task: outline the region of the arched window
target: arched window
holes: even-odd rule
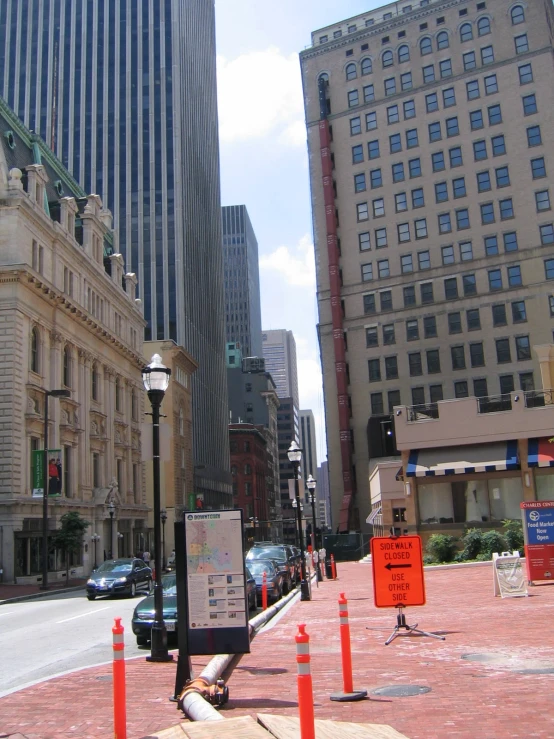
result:
[[[179,407],[179,433],[182,437],[184,434],[184,412],[183,407]]]
[[[467,23],[461,26],[460,31],[460,38],[461,42],[464,42],[473,39],[473,33],[471,24]]]
[[[91,394],[93,400],[98,401],[99,397],[99,382],[98,367],[96,363],[92,365],[91,376]]]
[[[385,68],[393,65],[393,52],[389,50],[388,50],[383,53],[382,58],[382,64],[383,68]]]
[[[324,72],[318,77],[318,82],[322,82],[327,83],[329,82],[329,76],[328,74]]]
[[[116,377],[115,386],[115,405],[116,411],[121,412],[122,410],[122,388],[120,379]]]
[[[399,63],[403,63],[409,61],[410,57],[409,48],[407,45],[403,45],[399,47],[398,52],[398,59]]]
[[[39,373],[40,371],[40,337],[38,329],[34,327],[31,332],[31,347],[30,368],[32,372]]]
[[[486,35],[491,33],[490,19],[483,17],[477,21],[478,36]]]
[[[66,345],[64,348],[63,357],[63,383],[65,387],[72,387],[72,359],[70,347]]]
[[[511,19],[512,25],[516,25],[525,22],[524,8],[519,5],[512,8],[511,13]]]
[[[449,47],[449,39],[447,31],[441,31],[437,36],[437,49],[439,50],[444,49]]]
[[[372,73],[372,63],[371,59],[367,58],[366,58],[361,61],[361,74],[363,75],[367,75]]]
[[[357,77],[357,72],[356,65],[353,63],[346,65],[346,80],[350,80],[358,78]]]
[[[432,43],[430,37],[426,37],[420,40],[420,52],[422,56],[425,55],[432,53]]]

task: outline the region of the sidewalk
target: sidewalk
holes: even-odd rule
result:
[[[505,739],[549,739],[554,736],[554,715],[548,707],[554,678],[554,640],[551,626],[554,609],[554,586],[530,587],[530,598],[494,598],[491,566],[426,572],[427,606],[406,610],[407,623],[419,622],[420,629],[446,634],[446,642],[424,637],[400,637],[387,647],[383,645],[397,621],[393,609],[375,609],[373,602],[370,565],[354,563],[338,564],[338,581],[325,581],[313,590],[312,602],[295,602],[273,626],[255,636],[250,654],[244,655],[228,681],[230,701],[221,711],[224,717],[270,713],[298,716],[294,637],[299,623],[306,623],[311,640],[311,660],[316,718],[387,724],[411,739]],[[109,739],[113,738],[111,664],[107,664],[51,680],[0,699],[0,736],[19,733],[27,739]],[[140,657],[126,662],[128,739],[142,739],[183,720],[183,716],[167,698],[174,692],[175,664],[150,664]],[[370,699],[356,703],[331,703],[328,695],[342,689],[338,604],[339,593],[346,592],[350,618],[354,687],[368,689]],[[402,685],[415,689],[417,694],[405,698],[393,695]],[[192,658],[195,669],[206,663],[208,658]],[[133,638],[126,624],[126,640]]]
[[[70,579],[68,585],[64,582],[56,582],[49,585],[48,590],[44,591],[37,585],[0,584],[0,605],[5,601],[15,602],[40,597],[59,592],[68,592],[77,589],[84,588],[86,582],[86,578],[82,579]]]

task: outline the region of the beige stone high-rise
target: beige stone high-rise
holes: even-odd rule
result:
[[[362,527],[370,510],[368,476],[371,463],[397,455],[392,418],[394,405],[408,405],[413,418],[433,416],[438,400],[476,396],[493,405],[514,390],[529,391],[540,384],[539,366],[530,346],[551,342],[554,323],[554,230],[550,184],[554,171],[553,13],[551,4],[535,0],[511,3],[502,0],[421,2],[391,4],[313,32],[312,46],[301,53],[310,164],[321,344],[334,530]]]

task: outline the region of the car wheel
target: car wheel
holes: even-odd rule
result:
[[[87,599],[90,601],[94,601],[96,597],[96,595],[94,594],[87,594]]]
[[[137,636],[136,639],[137,646],[146,646],[148,642],[148,640],[146,637],[142,636]]]
[[[134,581],[131,583],[130,592],[130,597],[133,598],[135,597],[136,593],[136,585]]]

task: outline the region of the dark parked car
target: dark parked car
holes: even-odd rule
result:
[[[246,556],[248,567],[254,561],[258,559],[269,560],[273,560],[278,563],[280,570],[284,572],[283,594],[288,593],[297,582],[297,572],[295,556],[287,545],[269,545],[255,546],[250,549]]]
[[[147,598],[140,601],[135,608],[132,619],[132,630],[136,637],[137,645],[144,646],[151,640],[151,631],[155,613],[154,595],[150,594]],[[163,599],[163,618],[168,634],[168,638],[177,633],[178,626],[177,621],[177,606],[176,573],[170,573],[162,577]],[[256,583],[247,567],[246,572],[246,584],[248,604],[248,610],[256,608]]]
[[[263,574],[266,573],[267,591],[268,603],[274,602],[280,599],[283,594],[283,588],[285,576],[284,571],[279,569],[279,564],[272,560],[255,559],[250,561],[249,566],[256,583],[257,602],[262,604],[262,594]]]
[[[90,577],[86,584],[86,591],[88,600],[94,600],[97,595],[119,595],[124,594],[134,597],[137,591],[150,592],[153,579],[152,571],[141,559],[125,558],[123,559],[107,560],[91,573]]]

